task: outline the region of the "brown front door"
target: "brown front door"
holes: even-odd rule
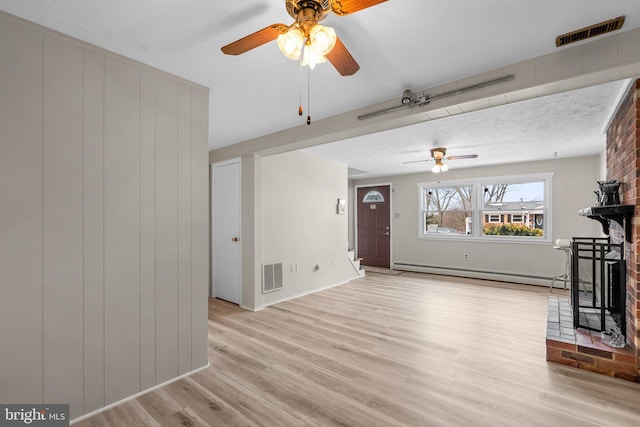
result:
[[[358,256],[362,259],[361,264],[365,266],[370,266],[390,268],[390,186],[386,186],[364,187],[359,187],[357,192],[358,208],[357,228],[358,236]]]

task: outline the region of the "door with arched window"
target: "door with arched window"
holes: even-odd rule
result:
[[[357,225],[358,257],[362,258],[361,264],[365,266],[390,268],[390,185],[383,185],[383,186],[363,187],[359,187],[357,191]]]

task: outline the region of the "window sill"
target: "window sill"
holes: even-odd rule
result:
[[[450,236],[444,235],[429,235],[419,234],[417,239],[422,240],[453,241],[466,242],[497,243],[515,243],[520,244],[543,245],[548,245],[552,243],[552,239],[548,238],[512,237],[489,236],[481,237],[466,235],[454,235]]]

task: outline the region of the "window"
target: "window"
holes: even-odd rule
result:
[[[538,224],[545,213],[545,179],[528,179],[524,178],[520,180],[506,180],[502,182],[491,181],[481,184],[483,193],[483,215],[491,216],[496,214],[491,212],[500,211],[501,214],[506,216],[506,221],[499,225],[486,221],[482,227],[482,234],[489,236],[514,236],[539,238],[544,237],[544,228]],[[530,220],[538,216],[538,223]]]
[[[384,202],[384,197],[379,191],[373,190],[366,193],[363,199],[363,203],[365,203]]]
[[[490,215],[485,215],[485,222],[492,223],[501,223],[502,221],[502,215],[496,214],[488,214]]]
[[[471,204],[472,191],[471,186],[456,186],[446,187],[437,186],[425,187],[422,190],[421,200],[422,210],[421,215],[422,219],[421,234],[432,235],[444,235],[457,236],[470,233],[471,215],[472,217]]]
[[[551,238],[551,210],[549,204],[551,200],[552,173],[541,174],[472,179],[465,181],[457,181],[419,184],[420,204],[420,219],[419,238],[452,238],[513,241],[548,242]]]
[[[509,222],[512,223],[523,223],[524,221],[524,215],[522,214],[511,214],[510,217]]]

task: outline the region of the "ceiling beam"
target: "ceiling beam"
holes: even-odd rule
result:
[[[640,76],[640,28],[559,49],[555,52],[466,78],[417,91],[412,93],[436,98],[433,102],[413,108],[403,109],[364,120],[357,120],[359,116],[401,105],[401,93],[397,97],[355,110],[303,125],[217,149],[209,152],[210,164],[254,153],[265,156],[287,152],[427,121],[567,91]],[[513,80],[448,97],[437,97],[437,95],[506,76],[514,74]]]

